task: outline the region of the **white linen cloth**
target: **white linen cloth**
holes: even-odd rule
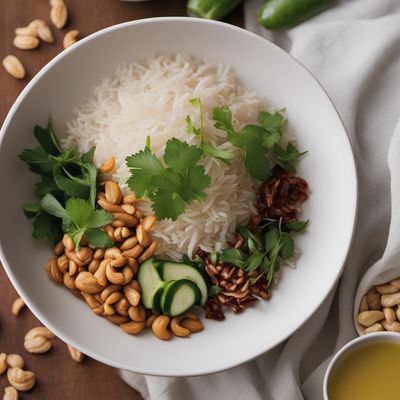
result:
[[[386,245],[389,227],[392,222],[391,239],[385,252],[385,256],[375,269],[380,270],[389,262],[400,263],[400,211],[390,213],[391,199],[389,170],[387,164],[388,149],[391,142],[390,160],[393,208],[400,207],[400,126],[394,131],[400,113],[400,0],[342,0],[333,8],[285,33],[271,33],[258,26],[255,17],[262,0],[248,0],[246,4],[246,28],[265,36],[286,50],[306,66],[320,81],[334,102],[344,122],[352,143],[359,174],[359,205],[358,220],[353,243],[344,272],[337,288],[315,314],[286,342],[255,360],[230,370],[209,376],[184,378],[161,378],[121,372],[122,379],[141,392],[145,400],[199,400],[204,399],[233,400],[237,399],[254,400],[295,400],[300,399],[322,400],[322,379],[331,354],[356,335],[353,322],[353,305],[356,288],[365,271],[382,256]],[[374,281],[367,275],[364,286]]]

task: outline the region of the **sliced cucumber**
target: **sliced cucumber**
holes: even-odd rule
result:
[[[192,280],[186,279],[182,279],[174,281],[168,282],[163,291],[160,302],[163,314],[173,317],[182,314],[194,305],[199,303],[201,297],[201,293],[197,285]]]
[[[160,304],[160,300],[165,284],[159,275],[153,259],[149,259],[139,266],[138,275],[138,281],[140,285],[142,290],[142,294],[141,299],[144,307],[159,312],[161,311]]]
[[[169,261],[166,261],[158,265],[158,271],[160,276],[164,281],[168,281],[182,279],[188,279],[192,281],[197,285],[200,290],[201,294],[201,305],[204,305],[206,303],[208,296],[207,286],[205,281],[201,273],[193,266],[187,264],[181,263],[177,263]]]

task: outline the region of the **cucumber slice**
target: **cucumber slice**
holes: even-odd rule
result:
[[[188,279],[192,281],[197,285],[200,290],[201,294],[201,300],[200,304],[203,305],[206,303],[208,296],[208,292],[206,283],[201,273],[194,267],[188,264],[166,261],[158,266],[158,271],[160,276],[164,281],[168,281],[182,279]]]
[[[168,282],[163,291],[160,302],[163,314],[173,317],[183,313],[201,300],[201,293],[197,285],[192,280],[186,279],[181,279],[174,281]]]
[[[149,259],[139,266],[138,275],[138,281],[141,287],[142,291],[141,299],[144,307],[148,309],[151,309],[157,312],[161,312],[160,304],[160,300],[165,284],[158,274],[156,266],[154,264],[154,259]]]

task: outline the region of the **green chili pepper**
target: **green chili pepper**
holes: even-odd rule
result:
[[[187,6],[188,11],[189,13],[199,17],[216,20],[220,20],[221,19],[235,9],[243,0],[189,0]]]
[[[332,5],[336,0],[267,0],[260,9],[258,16],[258,23],[271,30],[285,30],[291,28],[309,18],[319,13]]]

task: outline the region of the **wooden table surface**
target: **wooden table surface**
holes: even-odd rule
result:
[[[39,18],[49,22],[49,0],[0,0],[0,59],[11,53],[20,58],[27,70],[27,77],[22,81],[15,80],[0,67],[0,120],[2,124],[10,108],[20,92],[29,81],[48,61],[62,50],[62,39],[65,32],[71,29],[78,29],[83,37],[108,26],[125,21],[158,16],[186,15],[185,5],[187,0],[156,0],[140,3],[132,3],[113,0],[66,0],[70,13],[67,26],[61,31],[52,28],[56,41],[51,45],[42,43],[38,49],[29,51],[18,50],[12,44],[15,28],[26,25],[34,19]],[[81,364],[77,364],[70,357],[66,347],[60,340],[54,340],[54,347],[49,353],[42,355],[31,355],[24,350],[23,337],[29,329],[40,324],[26,307],[19,317],[11,315],[11,305],[17,296],[3,269],[0,269],[0,352],[21,354],[25,359],[26,367],[36,373],[37,383],[32,391],[21,394],[20,398],[28,400],[81,400],[141,399],[140,395],[120,380],[118,376],[118,371],[91,359],[87,359]],[[239,9],[227,18],[228,22],[242,26],[242,13]],[[2,398],[4,389],[8,384],[4,374],[0,379],[0,398]]]

